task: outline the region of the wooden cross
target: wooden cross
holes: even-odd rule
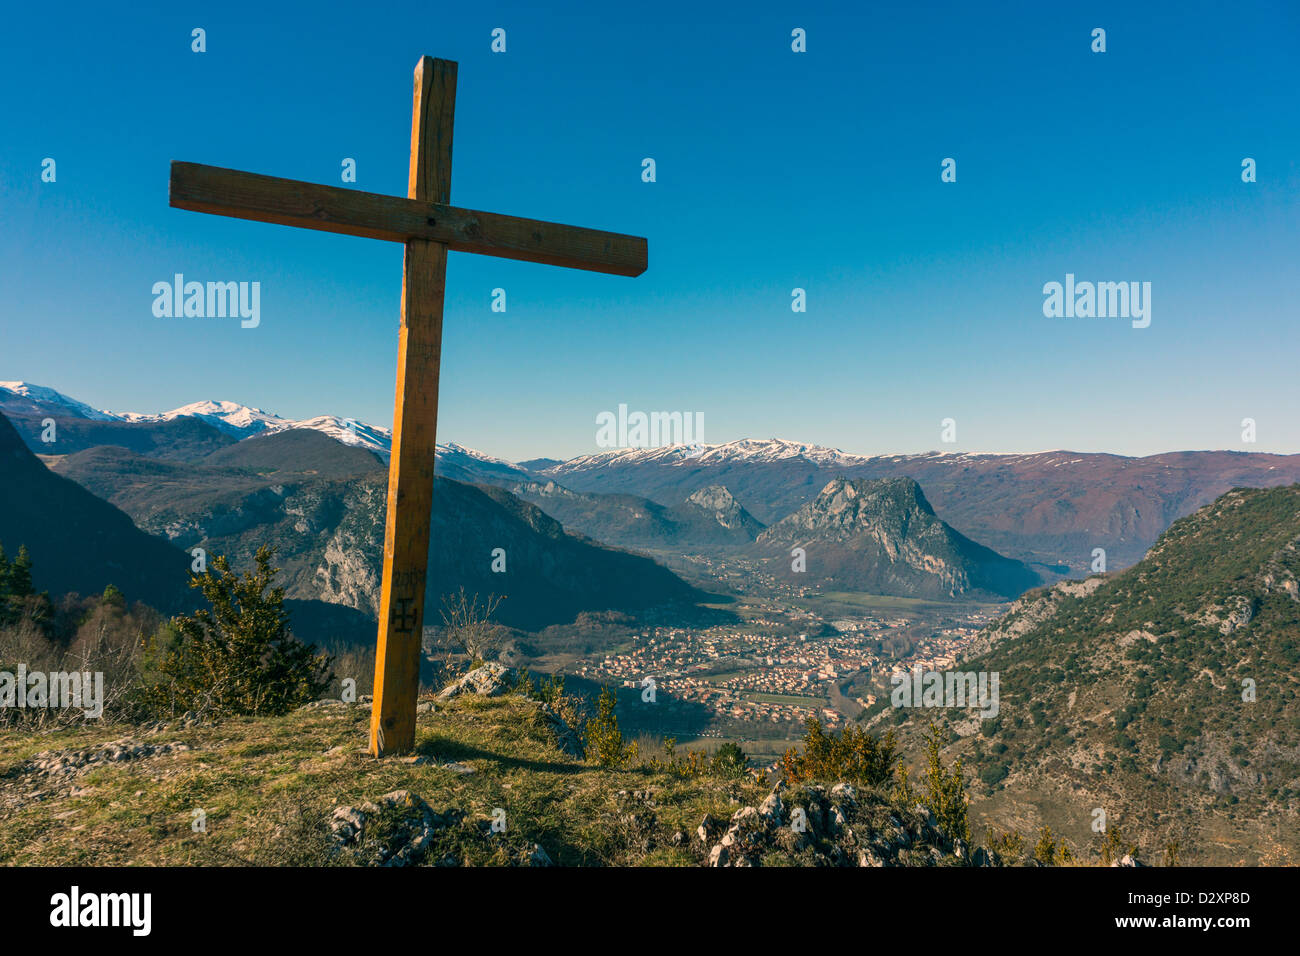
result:
[[[647,241],[643,238],[469,210],[450,206],[451,159],[457,63],[425,56],[416,67],[407,199],[176,161],[171,164],[169,202],[177,208],[404,243],[403,292],[376,665],[369,747],[375,756],[408,751],[413,747],[435,464],[436,422],[446,261],[449,249],[629,276],[639,276],[647,266]]]

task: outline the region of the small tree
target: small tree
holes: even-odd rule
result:
[[[925,772],[925,788],[923,802],[934,814],[940,828],[953,840],[961,840],[969,845],[971,839],[968,817],[968,800],[961,759],[956,761],[951,771],[944,767],[941,758],[941,745],[938,727],[932,721],[926,735],[927,766]]]
[[[271,585],[278,570],[270,566],[274,550],[265,546],[256,551],[256,571],[240,576],[232,571],[225,556],[218,556],[204,575],[191,575],[190,586],[201,590],[212,607],[174,618],[151,650],[158,677],[145,695],[155,711],[203,711],[218,716],[238,714],[277,715],[317,698],[332,681],[331,658],[296,640],[290,632],[289,616],[284,607],[284,588]]]
[[[602,767],[621,768],[628,766],[639,755],[636,742],[628,743],[620,730],[616,714],[617,697],[610,687],[603,687],[597,703],[597,715],[586,722],[585,733],[586,754]]]
[[[861,786],[881,786],[891,779],[899,758],[895,736],[892,731],[879,738],[865,730],[848,726],[838,735],[826,733],[817,718],[811,717],[807,721],[802,753],[790,747],[782,758],[783,777],[791,784],[814,779],[849,782]]]
[[[32,580],[32,561],[25,545],[20,545],[17,557],[9,562],[2,546],[0,546],[0,624],[11,624],[17,622],[25,613],[44,629],[48,624],[48,608],[32,608],[29,599],[36,596]],[[44,603],[48,605],[48,598]]]
[[[457,594],[443,596],[441,613],[445,651],[444,666],[449,673],[452,669],[454,656],[461,654],[471,666],[494,657],[500,642],[501,627],[490,619],[504,598],[490,594],[481,605],[478,594],[467,595],[462,585]]]
[[[35,594],[32,578],[32,561],[25,545],[20,545],[17,556],[9,567],[8,579],[8,589],[11,596],[19,599],[31,596]]]
[[[563,674],[550,674],[547,679],[539,684],[536,690],[537,694],[542,701],[550,705],[555,705],[561,702],[565,697],[565,678]]]
[[[1008,831],[996,836],[993,829],[989,828],[986,832],[985,846],[996,865],[1012,865],[1020,862],[1024,849],[1024,839],[1020,834],[1013,831]]]
[[[1115,826],[1109,826],[1099,837],[1099,858],[1101,866],[1109,866],[1126,856],[1136,855],[1138,851],[1137,845],[1126,840],[1122,835],[1119,828]]]
[[[1065,866],[1072,862],[1073,856],[1064,841],[1057,841],[1048,826],[1044,826],[1034,849],[1033,857],[1040,865],[1049,866]]]
[[[725,777],[741,777],[747,769],[748,759],[746,754],[738,744],[728,741],[719,747],[712,760],[712,768],[715,773]]]

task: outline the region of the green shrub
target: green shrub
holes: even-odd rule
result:
[[[808,718],[802,754],[791,747],[782,758],[783,775],[789,784],[816,779],[852,783],[864,786],[880,786],[889,781],[900,758],[897,749],[895,736],[891,730],[881,739],[863,730],[848,726],[838,735],[826,733],[817,718]]]
[[[240,576],[231,571],[224,555],[213,559],[213,570],[191,577],[191,586],[202,591],[211,608],[176,617],[159,633],[149,648],[147,666],[152,676],[140,693],[147,709],[160,716],[190,710],[215,716],[283,714],[318,697],[332,680],[331,658],[296,640],[291,633],[283,587],[271,587],[278,570],[270,566],[274,550],[263,546],[256,554],[256,571]]]
[[[932,722],[926,736],[927,761],[923,802],[934,814],[940,828],[953,840],[961,840],[969,844],[970,836],[968,813],[968,799],[963,774],[962,761],[958,758],[951,771],[944,767],[941,759],[939,730]]]
[[[1065,866],[1073,861],[1073,856],[1063,840],[1057,842],[1048,826],[1044,826],[1034,849],[1033,857],[1040,865],[1049,866]]]
[[[1098,855],[1101,866],[1108,866],[1128,855],[1135,855],[1138,850],[1138,846],[1124,839],[1118,827],[1110,826],[1099,837]]]
[[[995,864],[1000,866],[1013,865],[1019,862],[1023,853],[1024,845],[1024,839],[1020,834],[1013,832],[1005,832],[997,837],[991,828],[986,831],[986,847]]]
[[[603,767],[616,768],[625,768],[636,758],[638,749],[635,743],[628,743],[619,727],[616,713],[617,697],[611,688],[604,686],[598,700],[596,716],[587,721],[584,735],[587,757]]]
[[[748,758],[741,747],[733,742],[725,742],[715,754],[712,761],[712,768],[715,773],[725,777],[740,777],[746,772]]]
[[[7,559],[3,547],[0,545],[0,624],[14,623],[21,615],[25,600],[35,595],[32,579],[32,563],[25,545],[20,545],[17,556],[12,562]]]
[[[990,787],[995,786],[1008,776],[1008,767],[1000,762],[987,765],[981,769],[978,776],[981,782]]]

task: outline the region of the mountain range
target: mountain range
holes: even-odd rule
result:
[[[0,503],[0,542],[11,555],[24,545],[31,554],[35,589],[57,596],[73,592],[85,595],[101,593],[112,583],[131,601],[142,601],[167,614],[193,609],[196,602],[187,580],[193,557],[161,537],[140,530],[129,516],[73,480],[54,474],[28,449],[4,414],[0,414]],[[373,625],[366,616],[350,608],[308,595],[286,601],[298,631],[315,639],[351,642],[373,639]]]
[[[184,460],[253,438],[294,431],[319,433],[347,446],[372,453],[385,464],[391,452],[392,430],[335,415],[323,415],[300,420],[286,419],[264,410],[233,402],[204,400],[159,413],[115,413],[95,408],[47,387],[21,382],[0,382],[0,411],[10,419],[35,453],[53,452],[41,438],[44,419],[53,418],[57,426],[57,453],[64,454],[102,445],[117,445],[157,457]],[[527,479],[532,473],[506,461],[454,443],[438,444],[439,459],[446,458],[452,477],[484,476],[503,481]]]
[[[516,464],[457,444],[439,444],[436,471],[445,479],[501,488],[534,505],[570,531],[606,545],[652,552],[740,553],[779,566],[771,552],[778,539],[793,546],[795,513],[817,501],[830,482],[908,478],[917,484],[924,509],[948,531],[929,540],[966,541],[1049,580],[1103,566],[1115,571],[1138,561],[1169,524],[1234,487],[1286,485],[1300,480],[1300,457],[1225,451],[1189,451],[1135,458],[1095,453],[1047,452],[1030,455],[943,453],[865,457],[805,443],[770,439],[637,450],[614,450],[563,461],[542,458]],[[9,415],[28,446],[57,469],[125,508],[146,528],[181,527],[188,508],[229,507],[223,496],[266,492],[279,478],[352,480],[387,467],[388,430],[328,415],[297,421],[231,402],[199,402],[159,414],[107,413],[40,385],[0,383],[0,411]],[[870,532],[826,549],[820,567],[846,587],[904,587],[878,566],[881,552],[864,562]],[[1012,596],[1025,574],[1017,569],[991,590],[938,575],[904,589],[910,594],[984,591]],[[45,443],[43,421],[53,418],[58,441]],[[202,469],[167,471],[166,462]],[[104,450],[113,445],[136,457]]]
[[[1230,451],[1184,451],[1134,458],[1109,454],[1056,451],[1033,454],[928,453],[911,455],[863,456],[777,439],[658,449],[610,451],[549,466],[537,474],[574,490],[590,493],[637,495],[664,503],[679,501],[697,489],[722,483],[762,523],[773,524],[814,498],[828,481],[838,478],[912,478],[920,484],[937,515],[959,532],[1007,556],[1058,573],[1086,573],[1093,567],[1097,547],[1106,551],[1106,567],[1113,570],[1136,563],[1169,524],[1235,487],[1269,487],[1300,482],[1300,456]]]
[[[8,420],[0,414],[0,502],[0,542],[11,555],[25,545],[32,556],[35,588],[59,594],[74,591],[84,594],[102,592],[107,584],[115,583],[132,600],[142,600],[162,610],[176,610],[185,589],[189,556],[164,540],[139,530],[130,518],[72,480],[53,474],[30,452]]]
[[[718,444],[612,450],[563,461],[539,458],[517,464],[453,443],[438,445],[439,472],[452,479],[504,486],[552,482],[569,491],[597,495],[630,495],[673,509],[697,491],[722,485],[762,525],[777,522],[808,502],[832,479],[911,477],[920,484],[937,515],[962,534],[1012,558],[1051,572],[1087,572],[1095,565],[1097,547],[1106,551],[1106,567],[1115,570],[1135,563],[1169,524],[1235,487],[1269,487],[1300,482],[1300,456],[1237,451],[1180,451],[1135,458],[1104,453],[1053,451],[1030,454],[938,453],[865,456],[795,441],[746,439]],[[19,382],[0,383],[0,411],[9,416],[34,452],[50,453],[41,443],[41,420],[52,416],[59,425],[59,454],[107,444],[119,445],[149,456],[187,460],[259,433],[312,429],[386,458],[392,437],[387,429],[328,415],[296,421],[232,402],[199,402],[160,414],[114,413],[96,409],[51,389]]]
[[[65,420],[92,422],[109,425],[159,425],[188,420],[205,424],[235,442],[256,435],[296,429],[307,429],[319,431],[345,444],[368,448],[386,455],[391,452],[391,430],[332,415],[325,415],[298,421],[286,419],[260,409],[228,401],[203,400],[160,413],[116,413],[97,409],[50,388],[23,382],[0,382],[0,411],[12,420],[53,416],[60,425]]]
[[[237,567],[248,565],[260,544],[277,546],[276,562],[289,597],[340,604],[374,618],[378,609],[387,486],[387,469],[369,450],[344,446],[317,432],[290,430],[259,436],[222,449],[193,464],[149,458],[120,447],[98,447],[57,459],[48,480],[70,479],[129,515],[149,539],[228,556]],[[464,587],[468,593],[507,595],[496,616],[504,624],[531,629],[569,621],[580,612],[600,610],[641,611],[657,607],[690,604],[702,596],[666,569],[647,558],[566,533],[558,522],[502,489],[488,485],[470,485],[439,476],[435,493],[426,608],[437,610],[444,596]],[[506,551],[506,573],[491,572],[492,554],[497,547]],[[36,467],[46,467],[23,449]]]

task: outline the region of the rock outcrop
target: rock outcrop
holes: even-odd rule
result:
[[[351,849],[364,865],[395,867],[411,865],[422,861],[438,832],[461,822],[465,815],[456,809],[436,814],[422,798],[408,790],[397,790],[355,807],[337,807],[329,821],[335,850]]]
[[[437,696],[439,700],[449,700],[466,693],[487,696],[497,696],[510,690],[512,686],[508,679],[511,671],[503,665],[493,662],[488,662],[472,670],[449,684],[440,691]]]
[[[873,593],[943,599],[965,596],[1015,598],[1041,581],[1036,571],[965,537],[936,516],[917,483],[905,477],[873,481],[838,478],[826,484],[812,501],[760,534],[755,551],[776,566],[791,567],[791,547],[803,548],[807,563],[799,577],[844,590],[865,590]]]
[[[971,856],[965,844],[940,830],[931,812],[920,805],[903,812],[873,791],[861,792],[845,782],[828,788],[817,783],[788,789],[779,782],[758,807],[745,806],[735,811],[724,828],[707,815],[696,830],[698,841],[707,846],[706,863],[713,867],[760,867],[768,851],[783,851],[783,856],[793,855],[802,866],[921,866],[988,865],[987,853]]]

